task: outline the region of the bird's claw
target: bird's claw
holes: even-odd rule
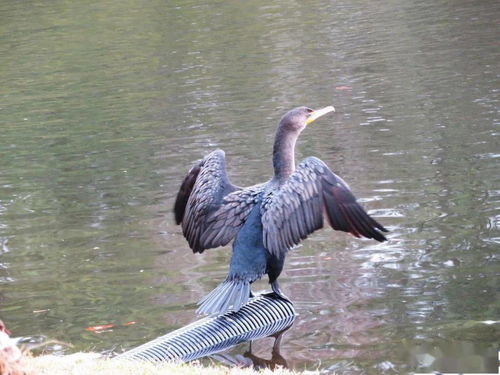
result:
[[[268,296],[284,300],[289,301],[291,300],[281,291],[281,290],[276,280],[275,282],[271,283],[271,285],[273,292],[266,294]]]
[[[271,297],[288,301],[290,301],[290,300],[286,295],[281,292],[279,292],[279,293],[275,291],[271,292],[263,295]]]

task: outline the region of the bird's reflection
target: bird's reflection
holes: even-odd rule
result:
[[[275,338],[271,353],[271,358],[267,359],[256,355],[252,352],[252,347],[253,341],[249,342],[248,350],[241,354],[232,355],[227,353],[219,354],[215,354],[211,356],[214,359],[229,366],[246,367],[252,368],[256,370],[267,368],[273,370],[278,367],[284,368],[288,368],[287,360],[282,356],[280,351],[281,343],[284,333],[290,329],[292,324],[281,331],[269,336]]]

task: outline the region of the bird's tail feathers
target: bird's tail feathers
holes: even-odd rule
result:
[[[206,296],[198,303],[199,307],[196,311],[201,314],[213,315],[218,314],[223,314],[229,311],[237,311],[248,301],[250,294],[250,284],[248,281],[238,280],[226,280],[218,286]]]

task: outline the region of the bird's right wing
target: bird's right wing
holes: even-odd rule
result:
[[[232,240],[255,204],[256,190],[252,188],[242,189],[230,183],[226,172],[225,153],[221,150],[216,150],[194,165],[183,180],[174,205],[174,211],[177,224],[182,224],[183,233],[193,251],[201,253],[206,249],[225,245]]]
[[[348,232],[357,237],[362,237],[372,238],[378,241],[386,241],[385,236],[380,232],[388,232],[385,228],[367,214],[359,204],[346,183],[329,169],[326,164],[316,157],[309,157],[300,163],[296,170],[278,190],[264,200],[262,207],[262,222],[264,230],[264,246],[272,255],[281,257],[291,248],[314,231],[323,227],[323,215],[325,215],[333,229]]]

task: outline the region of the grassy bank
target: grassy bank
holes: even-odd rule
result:
[[[268,369],[260,371],[256,371],[251,369],[231,368],[220,366],[206,367],[196,363],[182,364],[178,364],[166,363],[158,364],[102,359],[96,359],[96,355],[91,353],[77,353],[75,354],[62,357],[48,355],[37,357],[27,357],[23,358],[23,367],[27,370],[29,375],[81,375],[85,374],[100,375],[162,375],[166,374],[181,375],[190,375],[194,374],[205,375],[254,375],[252,374],[296,375],[300,373],[284,369],[280,369],[272,371]],[[307,374],[314,374],[317,372],[307,372]]]

